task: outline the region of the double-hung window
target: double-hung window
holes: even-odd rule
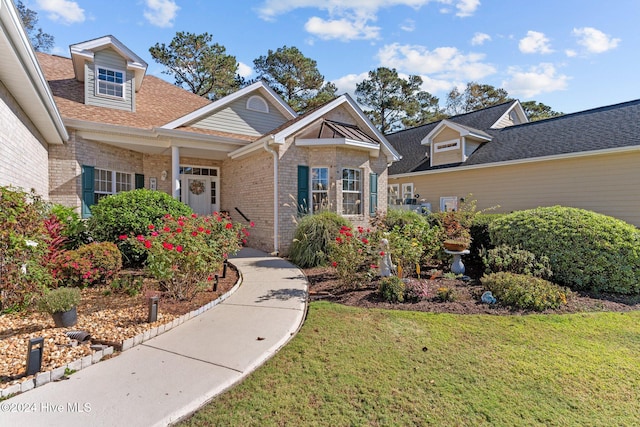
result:
[[[362,213],[362,186],[361,171],[357,169],[344,168],[342,172],[342,213],[346,215],[358,215]]]
[[[317,212],[328,207],[329,174],[329,169],[326,167],[313,167],[311,170],[311,181],[312,203],[312,212]]]
[[[97,73],[97,94],[102,95],[123,98],[124,96],[124,72],[99,67]]]
[[[101,198],[124,191],[128,191],[133,189],[133,183],[132,174],[101,169],[96,168],[94,174],[94,181],[95,203],[97,203]]]

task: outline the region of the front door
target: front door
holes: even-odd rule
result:
[[[194,212],[199,215],[209,215],[213,212],[219,210],[219,202],[218,198],[219,192],[218,186],[219,180],[217,174],[217,170],[212,170],[206,169],[206,174],[201,171],[205,168],[184,168],[185,172],[195,172],[195,174],[185,173],[181,174],[181,186],[182,202],[190,206]]]

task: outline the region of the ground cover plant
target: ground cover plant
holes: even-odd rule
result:
[[[472,426],[557,425],[637,425],[640,421],[640,368],[636,356],[640,350],[640,313],[584,313],[568,315],[493,316],[481,315],[463,316],[349,307],[325,302],[313,302],[302,330],[288,345],[242,383],[216,399],[181,425],[187,426],[206,425],[465,425]]]

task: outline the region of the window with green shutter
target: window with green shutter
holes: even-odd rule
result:
[[[369,202],[370,212],[371,216],[376,214],[378,203],[378,173],[370,173],[370,198]]]
[[[82,174],[81,181],[82,187],[81,192],[82,196],[81,211],[81,216],[84,218],[91,216],[91,212],[90,208],[95,202],[94,171],[94,167],[90,166],[82,165]]]
[[[300,165],[298,167],[298,179],[297,188],[298,186],[297,202],[298,206],[297,207],[299,214],[304,214],[308,213],[309,199],[309,167]]]

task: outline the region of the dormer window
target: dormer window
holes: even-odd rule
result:
[[[269,113],[269,108],[268,104],[265,99],[260,96],[254,95],[247,100],[246,107],[249,110],[265,113]]]
[[[99,67],[96,80],[97,84],[97,94],[100,95],[120,98],[124,97],[124,72]]]

